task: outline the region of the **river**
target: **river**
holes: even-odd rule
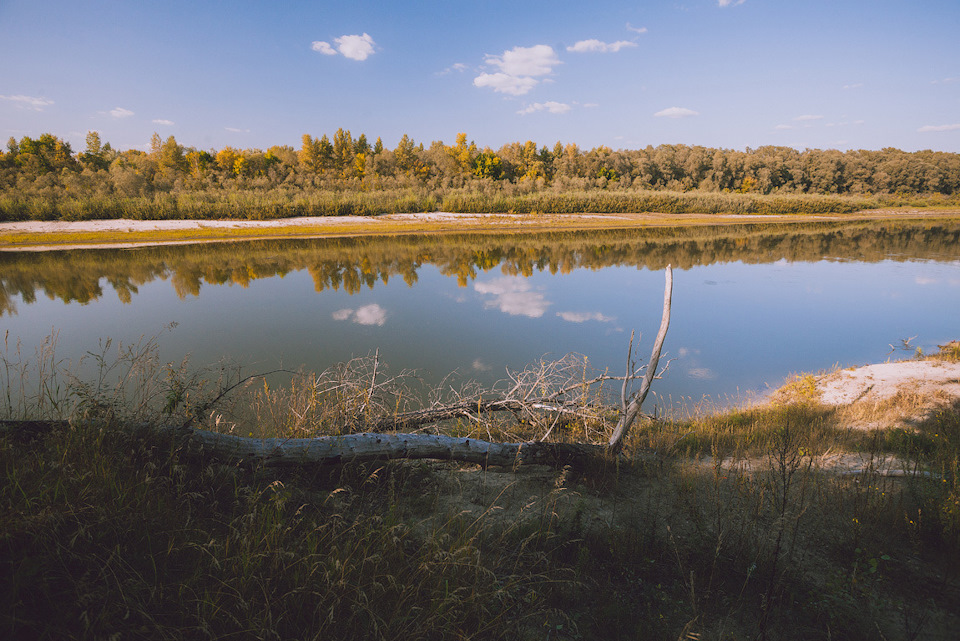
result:
[[[744,402],[781,384],[789,375],[906,357],[960,337],[960,223],[936,221],[744,225],[522,234],[463,234],[242,242],[124,249],[0,253],[0,327],[5,332],[8,356],[18,341],[25,354],[55,332],[58,359],[75,362],[110,337],[114,347],[157,334],[163,359],[179,363],[186,355],[197,368],[228,358],[248,373],[283,368],[323,369],[338,361],[378,352],[380,361],[394,370],[414,369],[433,384],[451,372],[486,384],[541,358],[558,358],[570,352],[582,354],[595,369],[623,372],[631,329],[641,334],[635,354],[645,359],[660,321],[665,265],[675,267],[673,318],[663,354],[670,363],[652,401],[662,409]]]

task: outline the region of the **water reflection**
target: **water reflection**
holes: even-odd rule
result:
[[[543,293],[532,290],[530,283],[524,278],[513,276],[507,276],[492,280],[474,283],[474,290],[486,296],[485,306],[489,308],[495,308],[507,314],[515,316],[525,316],[531,318],[541,318],[551,303],[544,298]]]
[[[371,304],[356,309],[346,308],[335,311],[332,315],[334,320],[343,321],[350,321],[359,325],[371,325],[382,326],[386,323],[387,315],[387,311],[377,304]]]
[[[615,266],[630,266],[658,270],[669,263],[680,269],[734,261],[751,264],[786,261],[849,260],[865,261],[923,259],[946,260],[960,258],[960,224],[953,222],[866,223],[769,224],[580,232],[563,232],[507,236],[476,234],[434,236],[370,237],[326,240],[268,241],[125,249],[0,253],[0,315],[15,313],[17,297],[27,304],[35,302],[39,291],[51,299],[84,304],[102,298],[106,282],[121,302],[129,303],[144,284],[159,280],[169,281],[178,297],[199,296],[203,284],[248,286],[253,282],[304,270],[310,274],[316,293],[331,289],[353,294],[400,277],[409,287],[417,283],[423,265],[432,265],[464,287],[498,266],[502,275],[518,279],[490,279],[474,284],[496,299],[491,304],[532,318],[545,313],[547,303],[522,280],[537,272],[566,274],[577,268],[600,269]]]
[[[105,336],[129,342],[177,321],[179,328],[163,337],[164,358],[177,363],[187,352],[198,367],[231,356],[249,371],[304,367],[315,370],[378,350],[384,364],[428,372],[438,379],[452,371],[489,381],[544,356],[558,358],[569,352],[585,353],[596,368],[622,371],[631,328],[652,335],[659,323],[664,265],[675,266],[674,320],[664,349],[671,362],[667,377],[655,386],[659,404],[670,405],[672,398],[711,396],[722,401],[778,383],[788,374],[886,359],[890,345],[912,335],[923,348],[960,337],[960,223],[915,221],[883,224],[834,223],[535,234],[506,236],[478,234],[231,243],[141,249],[0,253],[0,327],[30,350],[53,328],[59,329],[64,358],[78,358]]]

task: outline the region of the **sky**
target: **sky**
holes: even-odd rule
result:
[[[0,135],[3,140],[52,132],[82,152],[87,131],[96,131],[116,149],[147,148],[153,132],[195,149],[299,147],[302,134],[331,136],[339,127],[393,149],[404,133],[427,146],[436,139],[452,145],[460,131],[482,148],[529,140],[551,147],[557,142],[628,150],[667,143],[735,149],[777,144],[801,149],[883,149],[960,151],[960,0],[648,0],[591,2],[559,0],[264,1],[223,0],[0,0]]]

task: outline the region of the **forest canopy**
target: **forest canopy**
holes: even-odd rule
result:
[[[198,149],[154,133],[149,150],[116,150],[95,131],[87,133],[85,149],[76,153],[68,142],[52,134],[10,140],[0,155],[0,219],[57,218],[88,217],[185,217],[190,214],[202,216],[278,217],[309,214],[376,213],[431,210],[442,206],[455,211],[475,211],[500,198],[577,194],[573,200],[545,200],[528,208],[589,211],[597,202],[583,194],[655,192],[859,198],[921,196],[953,202],[960,193],[960,154],[930,151],[906,152],[896,149],[842,151],[768,146],[738,150],[675,145],[616,150],[603,146],[588,150],[559,142],[550,147],[530,141],[509,143],[496,150],[479,147],[461,132],[452,146],[436,140],[427,146],[404,135],[394,149],[341,128],[331,136],[304,134],[299,149],[281,144],[264,149]],[[610,208],[611,197],[604,196],[604,211]],[[514,209],[513,201],[494,211]],[[183,205],[183,196],[191,195],[190,206]],[[620,208],[647,204],[626,202]],[[313,201],[302,203],[303,196],[314,196]]]

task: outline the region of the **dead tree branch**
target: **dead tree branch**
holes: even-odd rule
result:
[[[661,323],[640,388],[628,402],[627,398],[628,380],[624,380],[624,384],[621,399],[622,412],[616,428],[610,438],[608,446],[612,453],[617,454],[622,450],[624,440],[632,424],[636,418],[655,378],[663,344],[668,330],[671,314],[673,276],[671,265],[667,265],[666,269],[663,308]],[[632,367],[628,365],[628,373]]]

